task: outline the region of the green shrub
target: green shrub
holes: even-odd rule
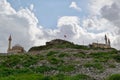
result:
[[[62,62],[64,61],[58,58],[52,57],[48,57],[48,61],[52,64],[58,64]]]
[[[1,68],[0,71],[0,77],[2,77],[12,75],[14,74],[14,70],[13,69],[5,68]]]
[[[26,68],[21,69],[17,69],[5,68],[1,68],[0,71],[0,77],[2,77],[6,76],[19,74],[28,73],[32,73],[32,71],[30,69]]]
[[[80,74],[73,76],[71,80],[95,80],[87,75],[83,74]]]
[[[114,64],[109,64],[109,68],[116,68],[116,65]]]
[[[42,76],[44,75],[38,74],[20,74],[18,75],[13,75],[4,77],[0,77],[0,80],[49,80],[44,78],[46,77]]]
[[[114,60],[117,60],[115,61],[120,62],[120,55],[116,55],[115,57],[114,55]]]
[[[100,57],[105,58],[110,58],[111,54],[108,52],[99,52],[95,53],[91,53],[90,56],[94,58],[102,58]]]
[[[12,67],[11,68],[15,66],[21,62],[21,60],[19,56],[17,55],[9,55],[11,56],[7,56],[1,64],[1,65],[5,67],[10,67],[8,68]]]
[[[56,80],[64,80],[65,79],[65,75],[63,74],[58,74],[53,78]]]
[[[38,66],[40,67],[32,68],[32,70],[37,73],[42,73],[52,70],[54,70],[54,68],[46,66]]]
[[[58,66],[58,69],[59,71],[68,72],[75,70],[75,66],[73,65],[62,65]]]
[[[105,67],[102,66],[102,64],[96,62],[92,63],[90,62],[83,65],[86,67],[91,67],[95,68],[99,70],[101,70]]]
[[[51,56],[58,53],[59,52],[53,51],[49,51],[51,52],[48,52],[47,56]]]
[[[22,62],[21,60],[23,66],[26,67],[30,67],[32,65],[36,64],[38,62],[39,58],[36,56],[34,56],[30,55],[32,56],[28,55],[30,56],[26,57],[26,60],[25,58]]]
[[[57,56],[59,57],[62,58],[60,57],[70,56],[66,53],[62,53]]]
[[[106,80],[120,80],[120,74],[112,74],[114,75],[110,75]]]
[[[95,62],[106,62],[110,59],[106,58],[101,58],[103,57],[99,58],[95,58],[94,61]]]
[[[79,57],[84,58],[88,56],[84,53],[77,53],[72,55],[76,56],[74,57]]]
[[[113,59],[113,57],[117,54],[112,52],[112,51],[110,52],[103,52],[91,53],[89,56],[94,59],[95,62],[106,62],[111,59]]]
[[[44,76],[46,77],[42,78],[42,80],[53,80],[52,77],[48,76]]]
[[[72,48],[77,49],[81,49],[88,50],[91,49],[87,46],[81,45],[73,45]]]

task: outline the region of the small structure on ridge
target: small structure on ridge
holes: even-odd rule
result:
[[[108,49],[106,48],[111,48],[111,43],[109,38],[105,35],[105,39],[104,37],[105,41],[105,45],[104,43],[93,43],[89,45],[90,47],[95,48],[103,48]]]
[[[8,41],[9,41],[8,46],[7,54],[8,53],[21,53],[25,52],[24,48],[18,44],[12,47],[11,46],[12,38],[10,34]]]

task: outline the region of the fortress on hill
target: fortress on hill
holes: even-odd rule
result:
[[[44,50],[43,47],[47,49],[47,46],[52,45],[54,46],[57,45],[59,46],[64,44],[68,42],[68,41],[63,40],[59,39],[56,39],[49,42],[46,42],[46,45],[45,46],[41,46],[35,47],[37,49],[33,49],[34,48],[33,46],[30,50],[30,52],[32,48],[32,52],[33,51],[35,51],[38,50],[36,51]],[[23,47],[19,45],[17,45],[11,46],[12,39],[11,34],[8,39],[8,46],[7,53],[24,53],[25,51]],[[87,47],[92,48],[100,48],[107,49],[111,48],[111,44],[110,40],[107,36],[106,34],[104,38],[105,42],[106,43],[97,43],[99,42],[95,43],[93,41],[93,43],[88,45]],[[73,43],[69,42],[70,43],[74,45]],[[83,44],[83,46],[84,46],[84,45]],[[69,46],[68,45],[68,47],[69,47]],[[52,47],[51,46],[51,48],[52,48]],[[66,46],[66,48],[67,48],[67,47]]]
[[[88,45],[88,47],[93,48],[105,48],[103,49],[111,48],[111,44],[110,40],[107,36],[106,34],[104,38],[105,42],[106,43],[96,43],[92,42],[94,43]],[[63,40],[57,39],[53,40],[49,42],[46,42],[46,45],[52,45],[60,43],[63,43]],[[84,45],[83,44],[83,46],[84,46]]]

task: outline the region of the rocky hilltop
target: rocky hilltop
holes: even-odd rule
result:
[[[1,54],[0,57],[0,80],[119,80],[118,77],[120,73],[120,52],[115,49],[111,48],[107,49],[101,48],[92,48],[88,46],[78,45],[74,44],[74,43],[63,40],[57,39],[51,41],[46,43],[46,45],[42,46],[33,47],[25,54],[15,54],[5,55]],[[116,74],[118,78],[114,79],[109,79],[108,77],[113,74],[115,74],[116,77]]]
[[[30,48],[28,52],[33,53],[31,52],[40,53],[42,51],[48,50],[51,49],[62,49],[60,50],[72,49],[73,50],[74,49],[83,51],[83,50],[87,52],[87,53],[91,53],[93,51],[94,52],[99,51],[97,52],[101,51],[99,52],[105,52],[113,50],[115,48],[95,48],[91,47],[88,45],[81,45],[75,44],[72,42],[71,42],[64,40],[58,39],[56,39],[49,42],[46,42],[46,45],[41,46],[37,46]]]

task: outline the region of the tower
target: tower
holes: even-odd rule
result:
[[[11,40],[12,42],[11,34],[8,39],[9,43],[8,44],[8,53],[11,49]]]
[[[107,46],[108,43],[106,33],[105,36],[105,43]]]
[[[111,44],[110,39],[108,39],[108,44],[110,47]]]

